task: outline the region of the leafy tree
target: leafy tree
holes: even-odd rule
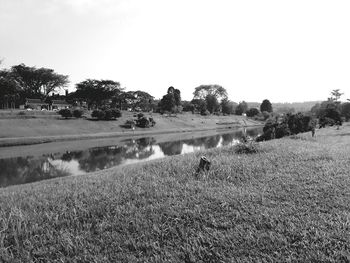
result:
[[[167,93],[167,94],[163,96],[159,103],[159,107],[161,111],[176,112],[178,112],[181,105],[181,94],[180,90],[176,89],[172,86],[168,88]]]
[[[207,111],[207,104],[206,100],[202,99],[194,99],[190,102],[194,105],[195,110],[198,112],[203,112]]]
[[[263,111],[272,112],[273,110],[271,102],[267,99],[265,99],[260,106],[260,111],[263,112]]]
[[[338,102],[340,98],[344,93],[342,93],[341,94],[340,89],[333,89],[335,90],[331,91],[331,96],[330,100],[332,100],[336,102]]]
[[[188,101],[182,101],[183,111],[188,112],[190,112],[188,111],[194,112],[195,108],[195,105]]]
[[[133,92],[134,100],[133,108],[139,107],[143,110],[141,111],[150,111],[152,108],[152,103],[154,99],[155,98],[146,92],[142,91],[137,91]]]
[[[112,102],[112,98],[116,96],[122,92],[122,88],[120,87],[120,83],[110,80],[102,80],[88,79],[84,81],[76,84],[76,91],[74,95],[75,99],[85,100],[88,104],[89,109],[93,107],[95,108],[103,106],[108,104]]]
[[[289,114],[285,115],[282,119],[275,118],[271,118],[267,120],[263,129],[263,134],[257,138],[257,141],[270,140],[270,139],[281,138],[292,134],[296,134],[313,130],[316,124],[315,120],[310,116],[300,113],[295,114]]]
[[[341,115],[346,119],[344,120],[349,121],[350,119],[350,102],[345,102],[347,103],[343,103],[341,106]]]
[[[220,105],[216,97],[216,96],[209,94],[208,94],[205,99],[206,101],[207,106],[207,110],[211,113],[217,112],[220,108]]]
[[[16,108],[14,107],[19,105],[18,101],[20,97],[21,91],[21,87],[20,87],[18,82],[14,76],[11,71],[5,70],[0,70],[0,104],[1,108]]]
[[[176,89],[174,91],[175,104],[178,106],[181,106],[181,94],[180,90]]]
[[[313,115],[318,117],[320,112],[321,106],[321,104],[320,103],[316,103],[311,109],[312,110],[310,110]]]
[[[226,98],[221,101],[221,109],[223,114],[229,114],[227,115],[233,114],[235,113],[235,109],[237,106],[237,104],[231,101]]]
[[[119,91],[121,92],[117,92],[112,98],[112,100],[111,107],[115,108],[116,107],[120,108],[120,110],[125,110],[128,108],[135,108],[134,105],[136,99],[133,91],[123,92],[125,91]]]
[[[246,113],[248,117],[253,117],[259,114],[259,110],[256,108],[250,108]]]
[[[65,86],[68,84],[68,76],[55,73],[53,69],[43,68],[29,67],[23,64],[11,67],[9,70],[0,70],[0,99],[3,106],[8,107],[9,104],[13,107],[24,103],[26,98],[40,98],[44,99],[48,97],[49,93]]]
[[[165,95],[164,95],[160,102],[159,101],[159,106],[162,111],[166,111],[171,112],[174,108],[176,106],[175,102],[175,98],[174,98],[173,94],[169,93]]]
[[[208,95],[211,95],[216,97],[218,101],[220,101],[228,97],[226,89],[219,85],[201,85],[197,87],[196,86],[194,93],[193,92],[194,98],[195,99],[201,99],[205,100]]]
[[[322,112],[319,118],[320,127],[324,127],[327,125],[331,124],[331,127],[333,123],[338,125],[342,125],[341,115],[339,110],[337,108],[333,107],[328,107]],[[328,120],[332,120],[331,122]]]
[[[22,64],[11,67],[11,71],[21,87],[25,95],[35,97],[46,98],[50,92],[53,92],[60,88],[65,87],[69,83],[68,76],[55,73],[53,69],[45,68],[39,68],[26,66],[25,64]]]
[[[248,104],[244,101],[243,101],[239,103],[235,110],[235,114],[237,115],[241,115],[247,111],[248,109]]]

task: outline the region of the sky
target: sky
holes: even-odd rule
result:
[[[231,100],[238,102],[243,100],[260,102],[265,99],[275,102],[296,102],[320,100],[327,100],[332,89],[340,89],[344,94],[342,100],[350,99],[350,1],[346,0],[287,0],[142,0],[0,0],[0,56],[3,60],[1,67],[6,68],[22,63],[31,66],[53,68],[57,73],[68,75],[70,80],[69,90],[73,91],[76,84],[88,78],[117,80],[125,90],[143,90],[160,99],[166,92],[169,85],[181,90],[182,99],[191,100],[196,86],[208,84],[218,84],[226,89]]]

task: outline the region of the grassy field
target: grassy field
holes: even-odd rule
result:
[[[5,262],[243,262],[350,262],[350,125],[338,129],[330,128],[317,131],[317,138],[312,138],[310,133],[258,144],[259,152],[254,154],[237,154],[234,147],[226,147],[205,152],[167,158],[138,165],[111,169],[83,176],[56,179],[27,185],[9,187],[0,190],[0,261]],[[203,153],[212,161],[211,171],[197,177],[194,172]]]
[[[169,117],[155,113],[151,114],[144,114],[147,116],[153,116],[157,126],[145,129],[137,127],[135,131],[121,127],[127,120],[132,118],[135,113],[123,111],[123,116],[116,121],[95,121],[83,119],[64,119],[52,112],[38,112],[32,111],[28,112],[22,111],[26,115],[20,115],[21,111],[13,112],[0,112],[0,146],[8,146],[41,143],[45,143],[55,141],[70,140],[108,137],[119,136],[128,136],[136,134],[169,133],[174,132],[207,130],[228,127],[240,127],[244,124],[243,117],[234,115],[230,116],[202,116],[198,114],[184,113],[173,117]],[[248,126],[261,125],[261,123],[253,120],[244,120]]]

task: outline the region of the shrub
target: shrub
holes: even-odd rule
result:
[[[263,129],[263,134],[258,137],[256,141],[261,141],[273,139],[296,134],[304,132],[311,131],[315,127],[316,123],[312,117],[300,113],[296,114],[287,114],[281,121],[277,117],[268,119]]]
[[[142,113],[138,113],[137,116],[139,119],[145,116],[144,115],[143,113]]]
[[[248,117],[253,117],[259,114],[259,110],[255,108],[250,108],[246,113]]]
[[[105,119],[106,114],[105,111],[99,110],[94,110],[91,115],[93,118],[97,118],[99,120]]]
[[[320,117],[319,124],[319,128],[323,128],[327,126],[333,126],[337,123],[334,120],[334,119],[327,117],[322,117],[321,119]]]
[[[105,113],[104,118],[105,120],[109,120],[114,119],[113,115],[112,110],[108,109],[103,112]]]
[[[106,109],[94,110],[91,115],[93,118],[97,118],[99,120],[110,120],[115,119],[122,116],[121,112],[117,109],[113,109],[115,108],[111,109]]]
[[[73,116],[76,118],[81,118],[83,114],[83,111],[79,109],[75,109],[73,112]]]
[[[61,109],[58,113],[63,117],[67,119],[67,118],[71,118],[72,117],[72,113],[70,109]]]
[[[202,112],[200,113],[202,116],[206,116],[210,115],[210,112],[207,110],[204,109],[200,111]]]
[[[260,147],[258,143],[251,141],[253,142],[243,143],[242,142],[235,145],[234,148],[235,153],[240,154],[252,154],[260,152]]]
[[[148,128],[150,127],[150,123],[149,119],[145,118],[147,117],[141,117],[143,118],[139,118],[136,122],[136,126],[143,128]]]
[[[132,119],[130,119],[126,121],[124,125],[120,125],[124,128],[131,128],[136,126],[136,122]]]
[[[331,126],[336,125],[342,125],[342,121],[340,112],[336,109],[332,108],[326,108],[320,117],[319,119],[320,127],[324,127],[327,125]]]
[[[120,118],[122,115],[121,111],[117,109],[111,109],[112,114],[113,118]]]

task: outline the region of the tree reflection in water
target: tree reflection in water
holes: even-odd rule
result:
[[[70,173],[64,169],[60,169],[51,164],[47,158],[41,158],[35,159],[32,157],[18,157],[16,158],[4,159],[0,159],[0,187],[3,187],[11,185],[21,184],[33,182],[58,177],[62,177],[70,175]]]
[[[242,130],[230,133],[168,142],[156,143],[155,138],[144,138],[133,140],[125,140],[123,146],[111,146],[91,148],[83,151],[74,151],[62,153],[46,155],[39,157],[21,157],[4,159],[0,159],[0,187],[4,187],[10,185],[27,183],[46,179],[87,173],[112,167],[128,163],[134,163],[140,160],[147,160],[161,157],[165,155],[175,155],[194,151],[204,149],[219,147],[236,143],[242,136]],[[257,136],[261,129],[252,129],[247,131],[248,136],[253,137]]]

